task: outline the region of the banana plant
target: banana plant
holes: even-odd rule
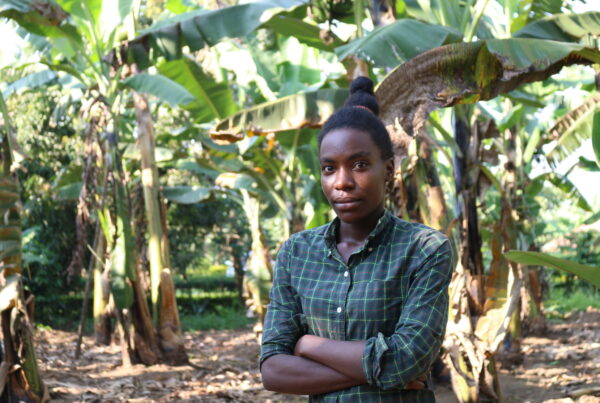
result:
[[[0,370],[3,374],[0,389],[5,391],[9,399],[19,401],[31,400],[44,402],[49,400],[48,391],[41,378],[33,343],[32,326],[28,317],[22,282],[21,225],[20,219],[21,209],[19,198],[19,184],[14,173],[15,155],[18,149],[10,117],[2,94],[0,94],[0,110],[3,121],[0,133],[1,156],[0,161],[0,212],[2,219],[0,223],[0,268],[3,284],[0,290],[0,313],[2,321],[2,331],[3,346],[0,358]]]

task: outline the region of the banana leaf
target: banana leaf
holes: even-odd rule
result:
[[[193,52],[208,46],[212,46],[225,37],[233,38],[245,36],[269,20],[278,13],[295,9],[306,4],[306,0],[262,0],[254,2],[236,5],[211,11],[197,10],[176,16],[174,19],[162,21],[146,30],[143,34],[122,45],[119,50],[119,60],[128,63],[136,63],[139,69],[145,69],[151,65],[151,61],[161,56],[168,60],[180,59],[183,55],[182,51],[185,45]],[[108,61],[115,61],[118,53],[114,50],[108,57]]]
[[[593,132],[593,128],[594,118],[600,110],[600,94],[594,94],[580,105],[576,108],[568,112],[556,121],[552,128],[548,132],[544,144],[555,140],[556,144],[546,155],[550,163],[554,163],[557,158],[562,159],[567,157],[582,146],[585,140],[589,140]]]
[[[233,96],[230,85],[226,82],[216,82],[214,78],[204,73],[200,65],[190,58],[182,58],[178,60],[173,60],[159,65],[158,69],[161,74],[179,85],[189,92],[193,97],[191,102],[187,103],[184,107],[191,112],[196,122],[206,122],[215,119],[221,119],[236,112],[237,108]]]
[[[543,80],[556,73],[565,65],[600,63],[600,51],[577,44],[526,38],[514,38],[512,39],[495,39],[470,43],[457,43],[436,48],[419,55],[396,68],[381,82],[376,91],[380,104],[380,117],[388,124],[393,124],[396,120],[409,135],[416,133],[427,119],[430,112],[439,108],[491,99],[500,94],[508,92],[526,83]]]
[[[292,95],[274,101],[261,104],[241,111],[219,122],[209,131],[212,139],[230,143],[242,140],[246,134],[251,135],[261,135],[306,127],[319,128],[331,114],[344,103],[348,95],[348,89],[323,89],[320,90]]]
[[[518,31],[514,33],[514,37],[527,38],[533,38],[553,40],[564,42],[578,42],[582,37],[589,36],[600,36],[600,12],[594,11],[580,14],[561,14],[549,16],[535,21],[527,25]]]
[[[138,92],[152,95],[158,98],[162,101],[168,102],[171,106],[180,104],[185,105],[194,101],[193,95],[183,86],[160,74],[153,75],[149,74],[141,73],[136,75],[129,77],[122,82],[123,86],[131,88]]]
[[[527,265],[544,266],[553,268],[573,274],[574,274],[596,286],[596,287],[600,287],[600,267],[585,265],[539,252],[528,252],[512,250],[504,254],[505,258],[515,262]]]
[[[356,39],[346,45],[336,48],[336,53],[341,60],[354,55],[371,63],[375,66],[392,68],[430,49],[451,43],[459,42],[462,37],[460,33],[451,28],[425,23],[411,19],[401,19],[392,24],[376,28],[366,36]]]

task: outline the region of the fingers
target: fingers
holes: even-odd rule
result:
[[[405,389],[412,390],[420,390],[425,388],[425,383],[419,380],[413,380],[406,385]]]
[[[427,375],[424,375],[420,376],[416,379],[410,382],[406,385],[405,389],[412,390],[420,390],[425,388],[425,383],[427,379]]]

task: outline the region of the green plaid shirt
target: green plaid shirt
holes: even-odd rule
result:
[[[346,265],[336,247],[336,235],[339,225],[338,219],[327,225],[295,234],[281,247],[278,255],[263,336],[260,363],[274,354],[292,354],[297,340],[306,333],[335,340],[366,341],[362,364],[368,384],[310,397],[310,402],[435,402],[434,393],[428,388],[418,391],[401,389],[409,382],[426,373],[439,352],[447,321],[448,301],[447,290],[452,270],[451,250],[447,238],[439,232],[423,225],[405,222],[386,211],[363,245],[353,253]]]

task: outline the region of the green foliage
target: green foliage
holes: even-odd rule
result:
[[[255,321],[255,319],[247,317],[244,310],[239,306],[235,307],[222,306],[218,306],[215,312],[199,315],[182,315],[181,318],[182,328],[184,331],[205,330],[234,330],[246,328]]]
[[[555,313],[564,314],[573,311],[585,311],[589,306],[600,310],[600,291],[597,289],[582,289],[576,288],[571,291],[567,291],[563,289],[551,286],[549,295],[544,302],[544,310],[547,315]]]

